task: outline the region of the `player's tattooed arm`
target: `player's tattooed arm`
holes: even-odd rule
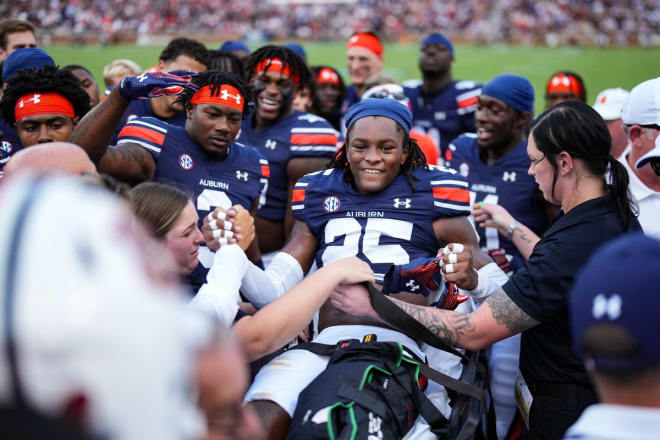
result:
[[[118,179],[131,184],[136,184],[153,178],[155,167],[155,161],[152,155],[143,147],[139,145],[130,143],[123,143],[119,145],[120,146],[108,148],[106,152],[98,164],[98,170],[103,173],[108,174]]]
[[[88,154],[93,162],[98,165],[107,150],[108,144],[121,118],[129,103],[122,98],[117,86],[109,96],[88,112],[77,124],[69,140],[69,141],[82,147]]]
[[[472,313],[465,313],[415,305],[391,298],[395,304],[422,324],[445,342],[455,346],[472,350],[478,350],[486,347],[495,342],[530,329],[540,323],[527,314],[514,303],[502,289],[487,299],[481,307]]]

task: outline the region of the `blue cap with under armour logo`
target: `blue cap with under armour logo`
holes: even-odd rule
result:
[[[660,241],[640,233],[623,236],[606,244],[593,255],[578,275],[569,296],[571,329],[574,348],[578,355],[584,358],[588,368],[606,372],[631,371],[660,364],[660,345],[658,338],[660,331]]]

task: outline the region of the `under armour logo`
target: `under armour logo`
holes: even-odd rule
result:
[[[434,115],[434,119],[437,120],[442,121],[446,120],[446,114],[445,112],[437,111]]]
[[[305,120],[311,123],[317,122],[320,121],[325,121],[323,118],[312,114],[305,114],[298,117],[298,120]]]
[[[502,180],[505,182],[509,181],[514,182],[516,181],[516,172],[510,172],[504,171],[503,173]]]
[[[409,291],[414,292],[420,288],[420,286],[415,283],[414,280],[410,280],[409,282],[404,285],[409,288]]]
[[[275,149],[276,145],[276,141],[269,139],[268,139],[265,144],[265,148],[267,148],[273,150]]]
[[[248,179],[248,174],[247,172],[243,172],[239,170],[236,170],[236,177],[238,180],[247,181]]]
[[[146,74],[142,74],[138,76],[137,75],[138,82],[142,82],[148,79],[150,77]]]
[[[621,297],[617,294],[615,294],[608,298],[603,294],[599,294],[594,298],[593,303],[592,313],[595,319],[602,319],[606,314],[609,320],[616,320],[621,315],[622,301]]]
[[[40,101],[40,94],[34,94],[31,98],[25,99],[20,101],[19,105],[20,109],[24,107],[24,103],[32,101],[34,104],[38,104]]]
[[[375,440],[383,438],[383,434],[381,430],[382,420],[379,416],[374,416],[372,412],[369,412],[369,423],[368,430],[369,434],[374,434],[368,436],[368,440]]]
[[[220,96],[222,100],[228,101],[230,97],[236,104],[240,105],[241,103],[241,95],[239,94],[233,95],[229,93],[226,89],[223,89]]]
[[[399,198],[395,198],[394,201],[393,206],[396,208],[402,207],[406,209],[412,208],[411,207],[411,199],[405,198],[407,199],[402,200]]]

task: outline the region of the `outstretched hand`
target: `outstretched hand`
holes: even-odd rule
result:
[[[195,91],[199,88],[194,84],[189,81],[197,72],[185,71],[176,71],[171,73],[165,72],[157,72],[145,73],[135,76],[126,77],[119,83],[119,91],[122,97],[129,101],[137,99],[146,99],[169,95],[179,95],[186,89],[190,89]]]
[[[509,227],[515,220],[504,207],[494,204],[482,202],[474,205],[472,212],[476,222],[482,227],[494,227],[504,236],[509,236]]]

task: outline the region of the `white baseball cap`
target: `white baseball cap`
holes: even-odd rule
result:
[[[621,118],[621,113],[623,106],[630,94],[628,91],[619,87],[617,88],[606,89],[600,92],[597,97],[593,107],[605,121],[615,120]]]
[[[655,124],[660,125],[660,77],[645,81],[639,84],[632,89],[629,96],[624,105],[621,113],[621,117],[625,125],[653,125]]]
[[[636,163],[636,168],[640,168],[647,164],[651,159],[658,158],[660,157],[660,135],[655,138],[655,147],[640,158]]]

